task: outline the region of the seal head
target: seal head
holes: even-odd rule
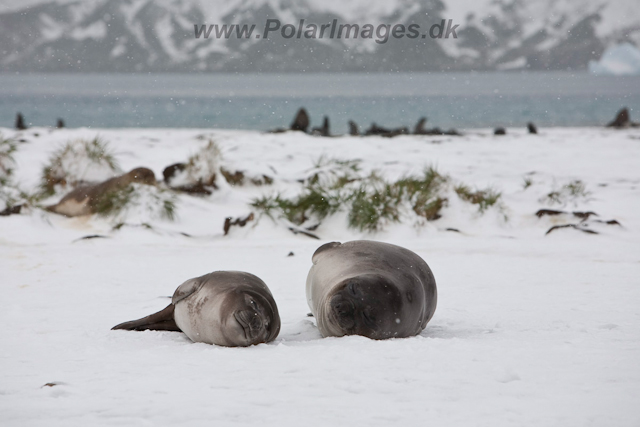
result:
[[[328,320],[335,329],[336,325],[345,335],[359,335],[375,339],[383,339],[397,336],[400,331],[401,322],[399,313],[402,311],[404,302],[401,294],[397,287],[389,280],[381,275],[371,274],[350,278],[340,283],[329,300]]]
[[[372,241],[355,241],[342,244],[335,242],[321,246],[313,256],[313,264],[307,279],[307,299],[322,336],[360,335],[374,339],[414,336],[423,330],[435,312],[437,297],[435,280],[428,266],[417,254],[398,246]]]

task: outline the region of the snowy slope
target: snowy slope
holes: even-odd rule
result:
[[[177,222],[153,221],[154,231],[132,226],[111,233],[108,221],[95,218],[66,219],[34,209],[0,219],[0,265],[3,307],[0,313],[0,422],[3,426],[168,425],[341,425],[554,426],[638,426],[640,414],[636,401],[640,388],[640,323],[638,319],[640,263],[640,176],[636,170],[640,151],[640,132],[599,129],[544,129],[535,137],[510,128],[506,137],[494,137],[489,130],[471,130],[464,137],[319,138],[297,134],[270,135],[252,132],[195,130],[53,130],[38,128],[19,133],[2,128],[3,135],[28,140],[17,147],[15,181],[27,190],[36,186],[41,169],[51,152],[67,140],[100,136],[112,144],[123,171],[144,164],[160,175],[163,168],[198,151],[210,136],[222,147],[224,165],[275,177],[273,186],[233,188],[225,184],[207,199],[180,195]],[[453,178],[481,188],[489,185],[503,193],[503,210],[490,209],[483,215],[453,199],[441,218],[420,227],[409,223],[391,225],[375,235],[348,230],[344,216],[331,217],[316,230],[320,241],[296,234],[267,218],[223,237],[223,218],[247,214],[249,198],[275,191],[293,191],[321,154],[342,159],[361,159],[363,168],[381,170],[387,177],[398,177],[434,164]],[[321,339],[305,304],[304,284],[313,251],[325,241],[367,238],[394,242],[416,251],[434,269],[439,295],[437,313],[423,333],[413,338],[377,342],[359,337]],[[180,333],[109,331],[114,324],[162,309],[175,288],[186,279],[219,269],[243,269],[262,277],[274,293],[283,322],[280,335],[273,344],[234,349],[192,343]],[[536,218],[536,209],[551,207],[539,200],[560,184],[580,178],[591,194],[554,208],[597,212],[602,220],[617,219],[622,227],[590,222],[598,236],[566,228],[544,236],[550,225],[576,221],[568,216]],[[110,238],[75,240],[91,234],[103,234]],[[531,187],[523,188],[524,177],[531,179]]]

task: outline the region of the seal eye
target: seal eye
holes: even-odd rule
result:
[[[256,302],[252,299],[250,299],[250,303],[251,305],[254,309],[258,310],[258,307]]]
[[[347,290],[349,294],[353,296],[357,296],[358,294],[358,286],[356,283],[352,282],[350,282],[347,286]]]

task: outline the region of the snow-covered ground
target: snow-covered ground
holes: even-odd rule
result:
[[[464,137],[322,138],[293,133],[279,134],[233,131],[142,129],[31,129],[22,133],[1,128],[2,135],[25,140],[15,153],[16,167],[13,182],[32,191],[50,154],[68,140],[100,136],[110,143],[123,171],[146,165],[160,178],[164,167],[192,156],[212,138],[223,151],[223,167],[275,178],[272,186],[231,187],[223,181],[211,197],[178,196],[176,222],[152,220],[153,230],[138,226],[141,220],[133,214],[119,231],[111,231],[112,223],[103,218],[65,218],[37,209],[26,209],[19,215],[0,217],[0,284],[2,291],[0,342],[0,425],[5,426],[187,425],[318,426],[334,425],[469,426],[640,426],[640,138],[640,129],[542,129],[539,135],[527,135],[524,129],[509,129],[506,137],[493,136],[491,130],[469,130]],[[418,337],[377,342],[361,337],[321,338],[305,304],[304,285],[313,252],[322,242],[372,238],[405,246],[423,257],[435,273],[439,295],[435,317]],[[502,193],[500,205],[480,214],[474,206],[451,197],[441,219],[426,223],[389,224],[375,235],[347,229],[346,215],[339,213],[323,222],[314,232],[321,240],[293,234],[281,219],[276,223],[265,216],[223,236],[224,217],[245,217],[251,210],[247,203],[257,195],[294,191],[319,157],[362,160],[364,170],[379,170],[390,179],[417,173],[430,164],[453,179],[476,188],[492,188]],[[167,298],[183,280],[217,270],[244,270],[260,276],[271,288],[280,310],[282,329],[275,342],[248,348],[227,348],[191,343],[182,333],[110,331],[112,325],[148,314],[169,304]],[[570,214],[539,218],[534,215],[539,208],[597,212],[583,226],[597,235],[566,227],[545,235],[550,226],[581,221]],[[544,196],[578,179],[586,186],[583,194],[550,206]],[[96,233],[109,238],[77,240]],[[596,221],[618,220],[621,226]]]

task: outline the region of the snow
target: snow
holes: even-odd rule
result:
[[[75,28],[71,31],[70,36],[72,39],[80,41],[91,38],[96,40],[100,40],[104,39],[107,34],[107,24],[103,21],[97,21],[84,28]]]
[[[161,45],[164,51],[171,59],[173,61],[177,63],[185,61],[188,59],[188,54],[183,51],[180,46],[176,46],[172,37],[174,33],[174,24],[170,15],[164,15],[155,25],[155,32],[158,41]]]
[[[274,177],[274,186],[232,187],[223,181],[210,197],[178,196],[178,221],[152,221],[153,231],[140,226],[134,215],[120,231],[112,232],[108,218],[64,218],[35,209],[0,219],[0,273],[4,307],[0,312],[0,423],[4,426],[85,425],[225,425],[322,426],[329,425],[564,426],[637,426],[640,422],[637,397],[640,392],[640,245],[640,176],[636,165],[640,154],[640,131],[597,128],[540,129],[540,135],[527,135],[525,129],[507,129],[507,136],[495,137],[490,129],[468,130],[463,137],[321,138],[294,133],[278,134],[200,129],[31,129],[21,132],[0,128],[2,135],[29,141],[18,145],[14,183],[32,190],[49,155],[66,141],[99,137],[109,142],[123,171],[146,165],[160,178],[163,167],[189,159],[213,139],[221,149],[223,167]],[[391,224],[375,235],[347,229],[344,213],[329,218],[315,232],[321,241],[296,234],[265,217],[222,236],[224,217],[247,216],[249,199],[276,191],[293,192],[322,154],[332,159],[361,159],[364,170],[378,169],[391,179],[434,165],[453,179],[478,188],[491,187],[502,192],[503,209],[491,208],[481,216],[472,205],[452,198],[441,219],[421,226],[413,223]],[[434,318],[418,337],[376,342],[362,337],[321,338],[306,307],[304,284],[314,250],[324,242],[358,238],[387,241],[412,249],[428,262],[438,282],[438,306]],[[274,293],[282,320],[282,330],[275,342],[248,348],[227,348],[191,343],[182,333],[110,331],[111,326],[162,309],[177,286],[187,279],[220,269],[248,271],[261,277]],[[534,214],[540,208],[597,212],[601,220],[618,219],[622,227],[588,221],[597,236],[566,228],[544,236],[551,225],[578,222],[571,214],[538,218]],[[589,194],[553,206],[543,201],[545,195],[575,180],[582,180]],[[97,233],[109,238],[76,240]],[[525,190],[524,178],[532,180]]]
[[[640,50],[629,43],[622,44],[609,47],[603,54],[599,62],[591,61],[589,65],[590,72],[594,74],[613,75],[640,75]]]

